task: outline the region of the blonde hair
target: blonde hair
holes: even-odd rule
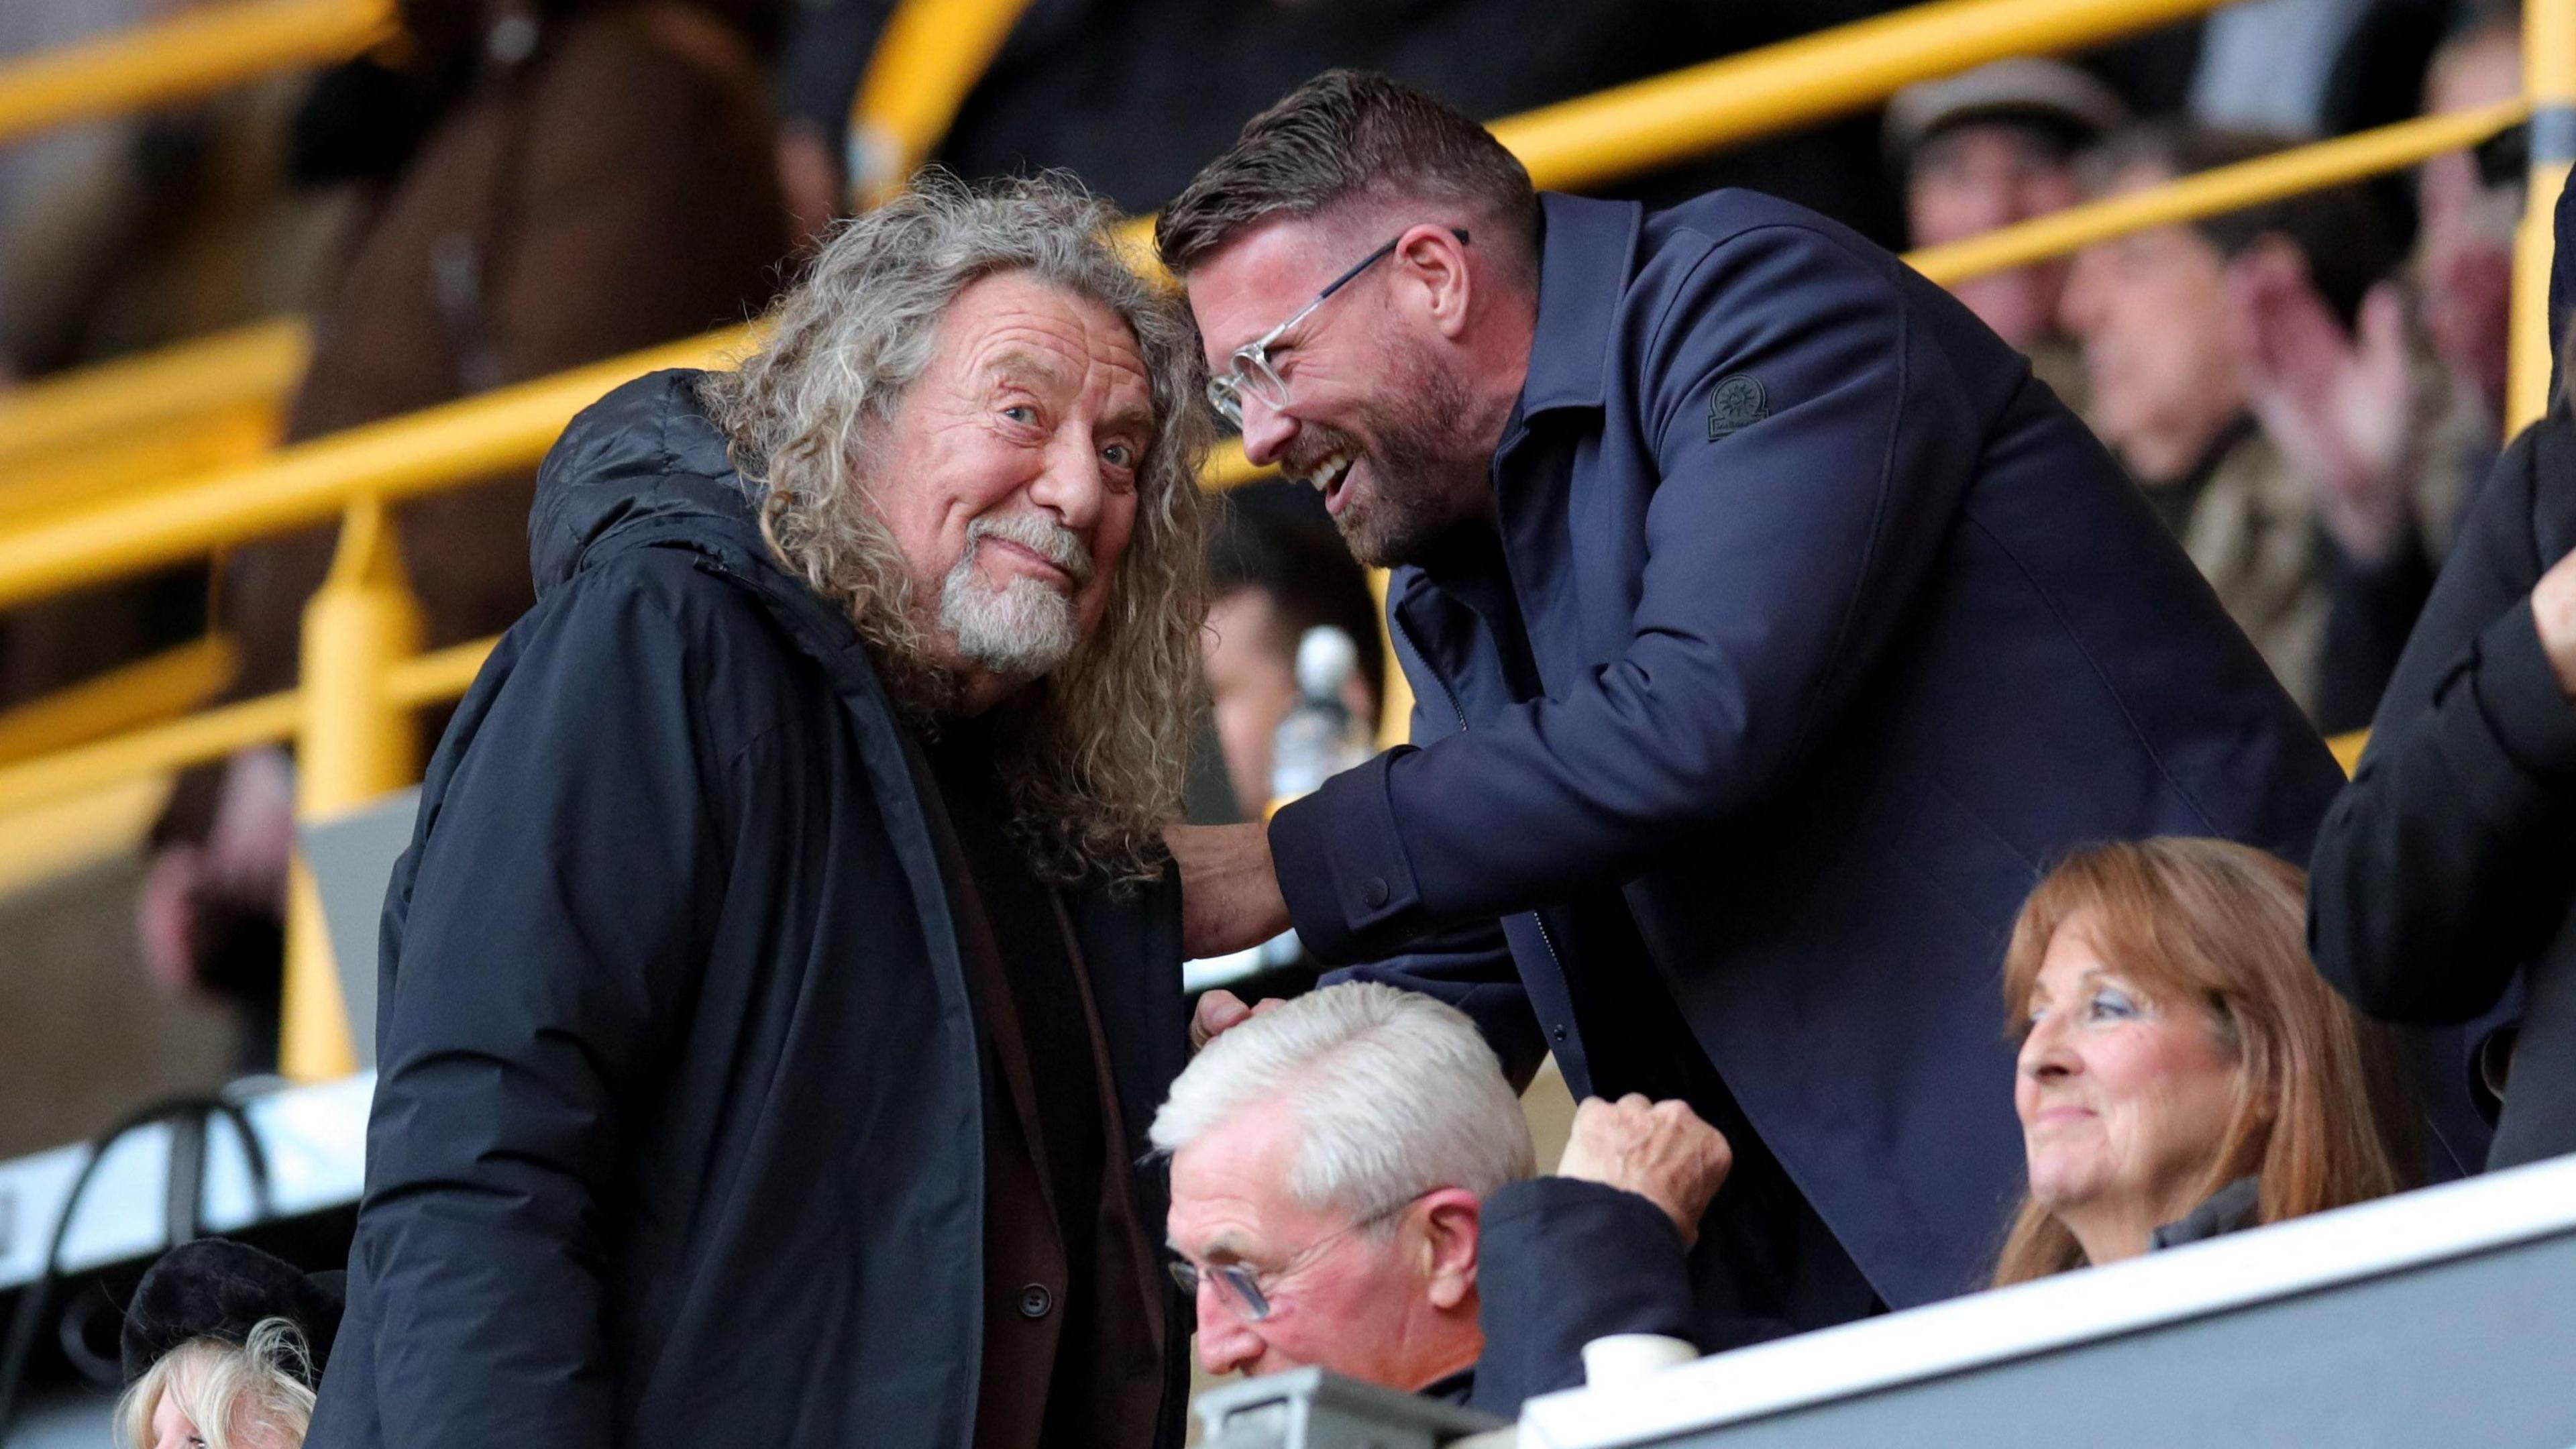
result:
[[[307,1381],[313,1374],[303,1335],[292,1319],[272,1317],[257,1322],[241,1345],[214,1336],[192,1338],[160,1358],[124,1392],[114,1411],[118,1441],[129,1449],[154,1449],[153,1419],[164,1397],[173,1398],[208,1449],[290,1449],[303,1443],[317,1397]]]
[[[770,315],[769,342],[736,371],[710,373],[698,384],[702,403],[730,439],[732,461],[757,498],[761,529],[779,561],[847,611],[901,707],[926,726],[921,703],[939,690],[920,668],[924,632],[900,551],[868,500],[887,424],[930,362],[941,317],[967,286],[986,276],[1017,273],[1105,306],[1128,327],[1145,361],[1156,428],[1138,468],[1136,519],[1099,624],[1067,663],[998,709],[998,767],[1012,803],[1012,825],[1047,877],[1065,881],[1096,871],[1124,880],[1152,879],[1164,862],[1161,828],[1179,815],[1192,730],[1202,707],[1197,633],[1204,613],[1203,514],[1196,474],[1210,439],[1197,337],[1177,297],[1131,272],[1112,239],[1118,213],[1061,175],[972,185],[926,171],[908,193],[842,225]]]
[[[2093,948],[2141,991],[2168,1002],[2201,1001],[2211,1010],[2238,1063],[2233,1112],[2197,1188],[2202,1199],[2249,1173],[2259,1179],[2258,1222],[2272,1223],[2385,1195],[2411,1185],[2418,1154],[2418,1106],[2394,1033],[2362,1017],[2321,979],[2305,950],[2305,872],[2260,850],[2217,839],[2162,838],[2091,846],[2069,856],[2033,890],[2014,926],[2004,963],[2004,1005],[2015,1032],[2050,942],[2070,918],[2089,913]],[[2068,1227],[2026,1195],[2002,1249],[1993,1282],[1999,1286],[2086,1266],[2083,1251]]]

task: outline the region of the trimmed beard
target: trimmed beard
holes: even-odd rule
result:
[[[1491,455],[1459,436],[1460,421],[1472,412],[1472,400],[1462,382],[1416,346],[1399,349],[1382,400],[1361,410],[1368,444],[1352,433],[1319,424],[1304,429],[1289,471],[1299,477],[1311,476],[1313,464],[1338,452],[1370,464],[1371,490],[1351,493],[1334,521],[1353,557],[1366,567],[1391,568],[1415,562],[1435,540],[1473,511],[1473,491],[1483,489]]]
[[[1067,572],[1078,585],[1090,575],[1089,560],[1074,533],[1031,513],[977,518],[968,527],[966,549],[944,579],[937,618],[942,630],[952,636],[959,659],[1009,680],[1028,681],[1049,674],[1069,660],[1080,641],[1080,627],[1071,597],[1039,579],[1019,575],[997,589],[976,566],[982,541],[994,537],[1029,548]]]

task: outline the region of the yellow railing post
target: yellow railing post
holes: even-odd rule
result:
[[[423,625],[383,503],[365,497],[347,511],[330,574],[307,608],[303,624],[297,806],[300,819],[322,818],[366,803],[417,780],[417,748],[408,707],[396,700],[388,684],[393,668],[419,651]],[[300,859],[291,877],[280,1071],[293,1079],[316,1080],[346,1075],[356,1068],[348,1024],[314,881]]]
[[[2526,212],[2516,239],[2505,432],[2511,436],[2547,411],[2551,356],[2546,303],[2555,242],[2554,217],[2557,200],[2576,155],[2576,0],[2525,0],[2523,46],[2530,149]]]
[[[853,206],[865,210],[898,195],[945,135],[967,96],[989,68],[1029,0],[901,0],[886,21],[853,103],[848,130],[846,162]]]

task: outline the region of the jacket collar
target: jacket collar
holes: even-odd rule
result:
[[[1523,419],[1556,407],[1601,407],[1606,399],[1612,328],[1618,306],[1628,284],[1643,213],[1639,203],[1601,201],[1555,193],[1541,193],[1542,234],[1538,308],[1531,355],[1518,410]]]
[[[2248,1175],[2231,1181],[2183,1218],[2156,1229],[2151,1236],[2151,1248],[2159,1250],[2206,1240],[2259,1225],[2260,1208],[2260,1178]]]

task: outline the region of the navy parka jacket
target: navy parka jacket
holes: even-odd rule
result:
[[[1847,229],[1775,198],[1721,190],[1667,211],[1546,194],[1538,318],[1526,384],[1491,467],[1502,577],[1480,581],[1434,563],[1397,571],[1388,605],[1396,648],[1418,697],[1413,747],[1391,751],[1278,812],[1269,836],[1300,939],[1326,962],[1376,962],[1437,931],[1441,948],[1374,969],[1464,1005],[1517,1067],[1552,1047],[1578,1096],[1630,1039],[1616,1023],[1591,1036],[1576,1004],[1586,977],[1633,968],[1590,944],[1562,903],[1584,889],[1621,899],[1665,992],[1756,1130],[1886,1303],[1902,1308],[1980,1285],[2024,1182],[1998,975],[2008,926],[2043,869],[2076,843],[2166,833],[2227,836],[2303,860],[2340,771],[2115,462],[2015,354],[1950,297]],[[1512,644],[1488,624],[1497,588],[1516,605],[1528,648],[1515,688]]]
[[[721,438],[696,405],[693,373],[658,373],[618,389],[573,422],[544,465],[530,528],[538,600],[485,665],[429,766],[413,843],[396,870],[384,915],[379,1060],[347,1310],[308,1443],[318,1449],[837,1444],[953,1449],[971,1442],[984,1317],[979,1043],[940,871],[889,703],[847,619],[768,559]],[[1131,1154],[1187,1053],[1176,892],[1167,883],[1119,896],[1095,887],[1065,893],[1097,997]],[[1177,1444],[1189,1311],[1154,1273],[1166,1324],[1164,1443]],[[1136,1211],[1152,1227],[1165,1216],[1162,1185],[1139,1173]]]

